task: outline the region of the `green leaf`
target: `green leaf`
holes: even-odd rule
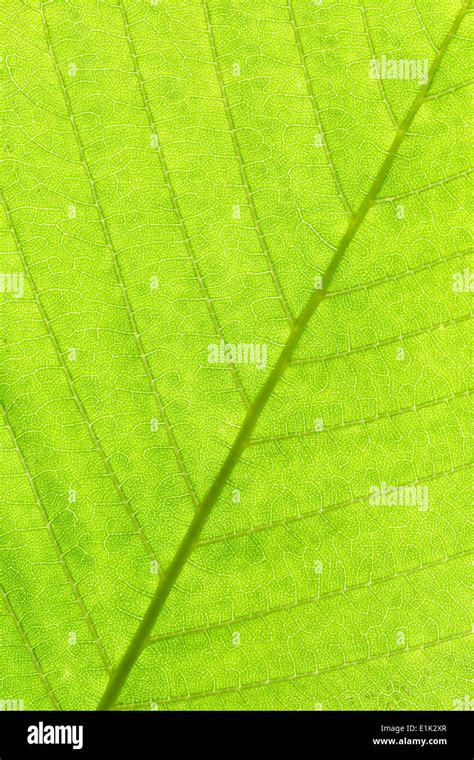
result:
[[[0,581],[1,585],[0,704],[2,709],[466,709],[470,623],[468,572],[472,544],[469,532],[471,273],[469,60],[473,34],[472,2],[415,0],[251,0],[84,0],[75,3],[5,0],[2,7],[1,272]]]

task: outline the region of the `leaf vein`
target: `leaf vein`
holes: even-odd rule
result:
[[[308,429],[271,436],[249,439],[246,446],[258,446],[276,442],[297,439],[301,439],[308,436],[318,435],[322,435],[326,432],[332,432],[353,427],[365,426],[383,419],[390,419],[410,413],[416,413],[421,410],[442,404],[458,398],[469,397],[472,393],[474,389],[468,389],[447,395],[436,399],[418,403],[414,402],[411,406],[395,410],[391,410],[378,414],[355,420],[344,421],[340,424],[325,426],[323,430]]]
[[[27,636],[23,626],[12,605],[3,587],[0,584],[0,590],[5,606],[11,617],[35,668],[41,682],[52,704],[54,710],[61,710],[60,705],[52,689],[48,679],[36,654]]]
[[[395,580],[412,576],[423,571],[446,564],[451,561],[471,556],[474,552],[461,552],[396,573],[349,586],[333,591],[322,593],[264,609],[260,611],[230,618],[226,620],[210,623],[204,626],[198,626],[179,630],[155,636],[150,639],[149,645],[168,640],[196,634],[204,633],[241,623],[263,619],[271,615],[300,608],[317,603],[324,600],[344,596],[348,593],[374,587]]]
[[[194,253],[188,230],[178,202],[175,190],[172,182],[168,165],[159,137],[157,126],[152,111],[143,76],[140,69],[139,60],[131,34],[129,21],[123,0],[119,0],[119,6],[121,10],[129,48],[134,67],[134,71],[137,78],[144,108],[150,128],[157,141],[157,146],[156,150],[167,189],[180,230],[188,257],[190,261],[213,326],[215,332],[220,340],[225,340],[218,318],[217,314],[198,261]],[[246,408],[250,403],[235,365],[231,363],[229,366],[235,386]]]
[[[49,28],[43,6],[45,0],[40,0],[40,12],[46,39],[51,59],[61,90],[70,119],[72,131],[77,145],[82,165],[88,181],[92,197],[97,210],[106,245],[110,254],[116,279],[120,290],[133,336],[144,371],[151,388],[152,394],[164,424],[168,438],[176,460],[180,474],[184,481],[189,495],[195,507],[198,503],[198,498],[183,459],[182,452],[178,444],[164,404],[156,385],[151,369],[124,281],[117,253],[115,249],[90,168],[86,159],[84,147],[76,121],[70,98],[66,87],[55,55]]]
[[[45,508],[21,446],[8,417],[7,412],[4,406],[0,404],[0,411],[18,457],[25,472],[29,485],[34,497],[45,527],[61,568],[78,606],[82,614],[91,635],[93,641],[98,650],[101,660],[110,676],[112,672],[112,667],[108,656],[102,644],[96,628],[92,620],[80,591],[73,577],[60,546],[50,519]]]
[[[225,534],[217,535],[202,539],[196,544],[196,548],[207,545],[223,543],[236,539],[249,536],[270,530],[276,527],[283,527],[296,522],[305,521],[310,518],[320,516],[332,511],[351,506],[369,499],[370,494],[367,493],[356,497],[332,504],[327,507],[300,513],[264,524],[256,525],[246,529]],[[406,486],[415,486],[425,483],[463,471],[468,470],[474,466],[474,462],[461,465],[455,466],[428,476],[423,477],[417,480],[413,480],[399,485]]]
[[[117,476],[87,414],[85,407],[76,391],[74,380],[64,357],[47,313],[41,300],[40,295],[30,269],[26,255],[24,251],[11,215],[11,211],[2,192],[0,192],[0,202],[3,207],[13,239],[24,270],[30,284],[33,297],[59,362],[60,367],[64,373],[69,390],[87,429],[89,436],[114,487],[119,497],[120,502],[125,509],[144,548],[150,558],[154,558],[154,552],[129,501]]]
[[[398,650],[393,650],[374,655],[344,662],[340,664],[301,673],[296,673],[280,677],[268,678],[264,680],[206,691],[191,693],[159,700],[153,700],[154,704],[163,705],[185,701],[192,701],[232,693],[238,693],[244,691],[292,682],[311,677],[318,677],[327,673],[338,672],[346,668],[363,666],[371,662],[390,658],[414,652],[423,651],[449,642],[462,640],[472,636],[472,630],[466,631],[449,636],[441,637],[436,640]],[[127,709],[150,706],[149,702],[124,705],[117,705],[117,709]]]
[[[218,56],[214,32],[207,0],[202,0],[202,5],[205,17],[214,66],[219,86],[222,101],[229,127],[230,134],[235,155],[238,164],[241,180],[243,185],[253,224],[257,234],[261,250],[265,257],[274,286],[287,321],[290,326],[295,323],[285,296],[278,275],[274,266],[258,214],[252,192],[249,185],[246,168],[237,135],[237,131],[231,109],[223,79]]]

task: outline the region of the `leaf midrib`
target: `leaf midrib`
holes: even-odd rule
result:
[[[349,225],[334,254],[322,279],[322,287],[312,293],[304,309],[294,323],[287,340],[272,370],[258,395],[248,410],[238,434],[215,479],[204,498],[200,503],[169,567],[162,576],[142,620],[121,660],[108,683],[97,709],[106,710],[113,708],[132,668],[148,642],[151,631],[175,583],[197,543],[210,514],[229,477],[238,463],[265,406],[290,363],[293,354],[307,326],[327,292],[329,286],[346,251],[375,201],[403,141],[415,117],[429,92],[434,78],[446,51],[472,4],[471,0],[465,0],[431,65],[426,84],[421,88],[405,118],[399,127],[385,159],[369,191]]]

